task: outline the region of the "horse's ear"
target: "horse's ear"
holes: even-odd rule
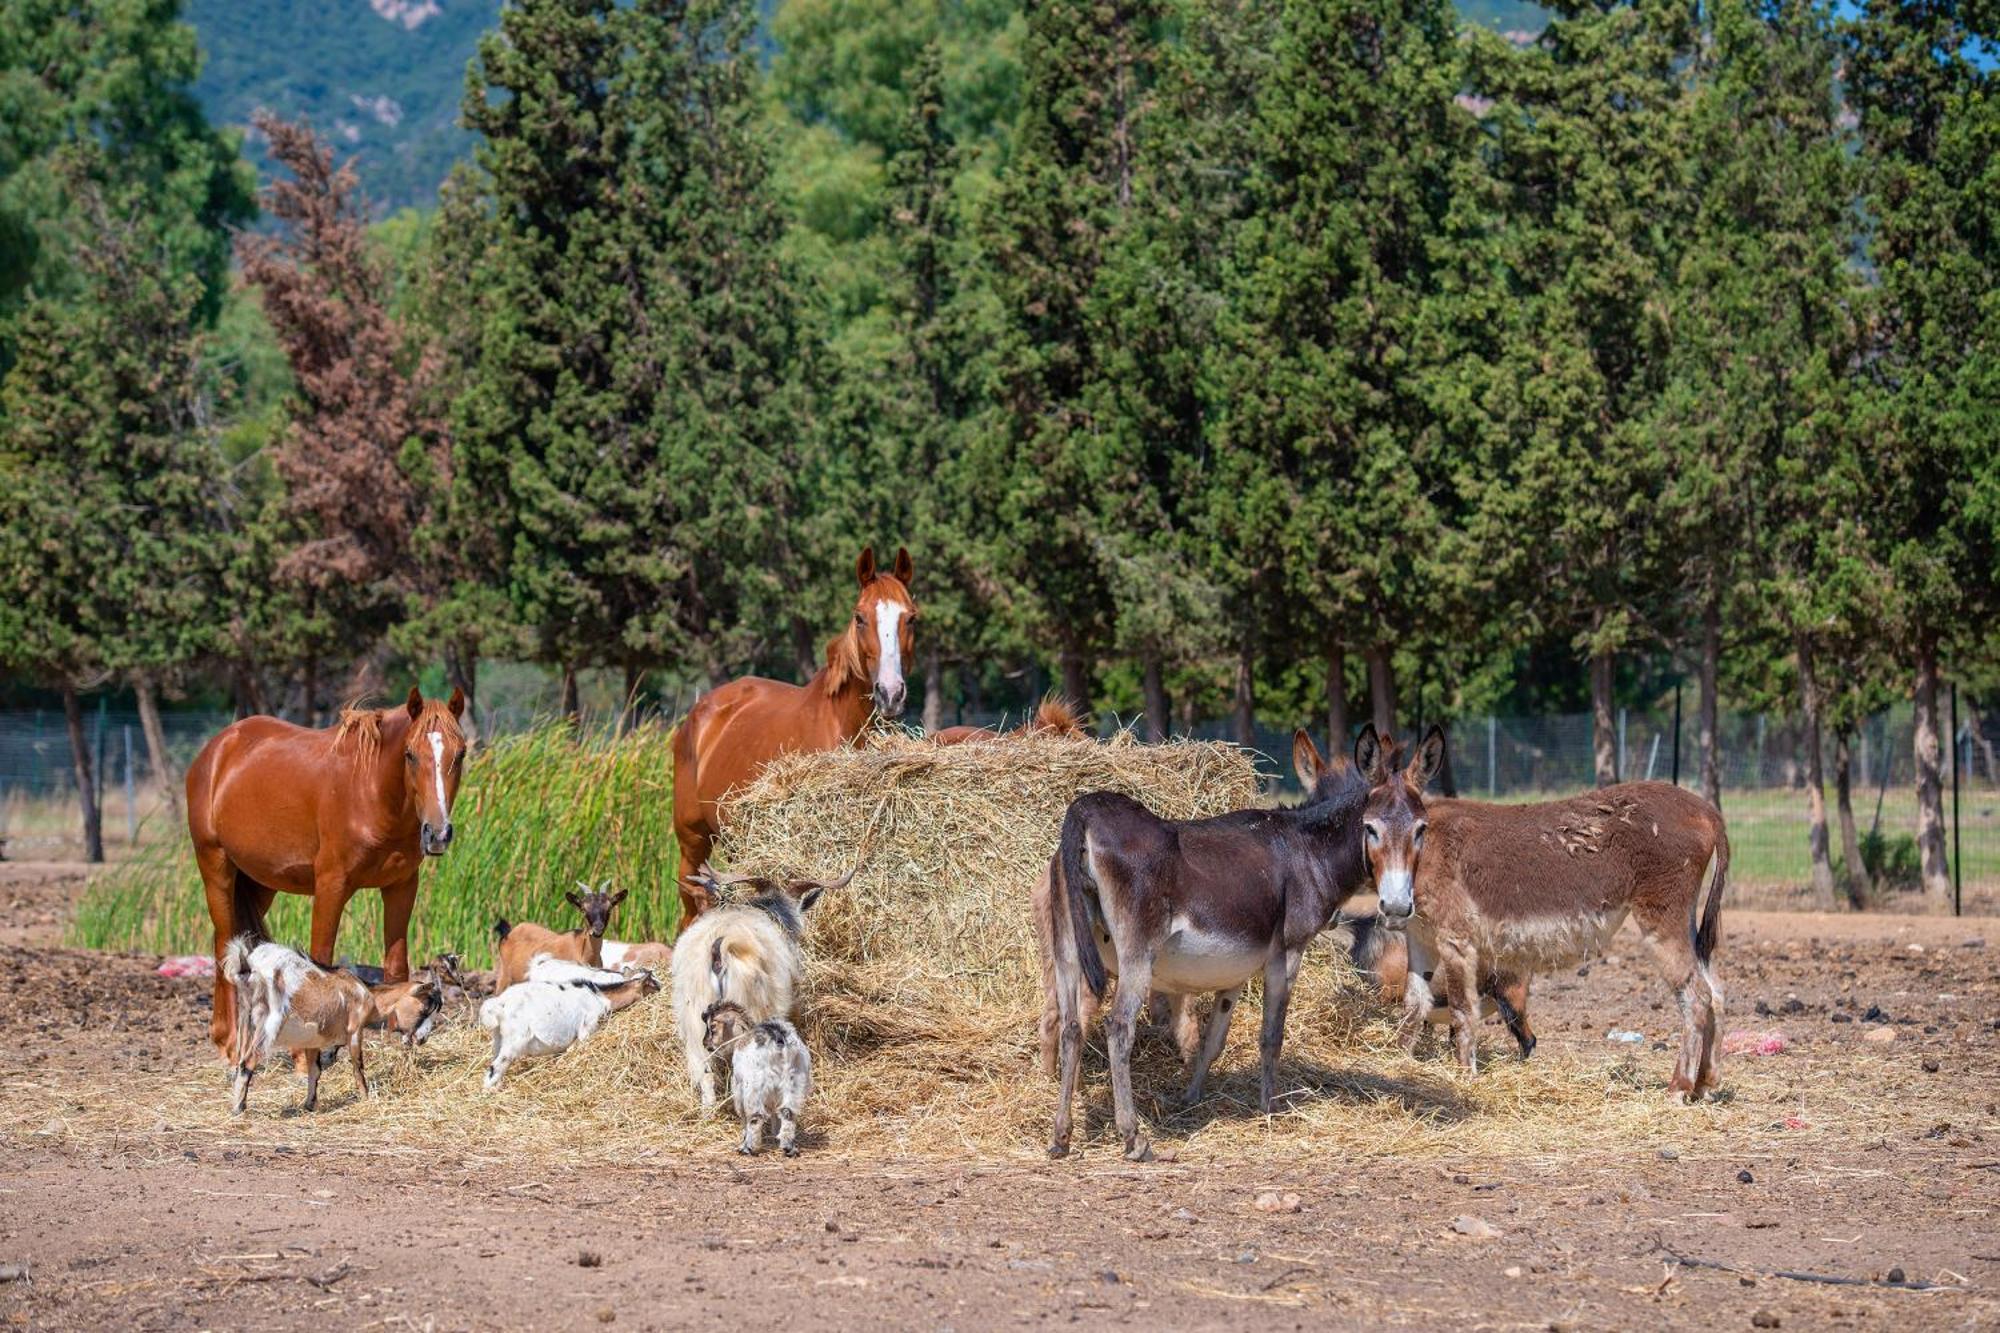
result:
[[[892,568],[893,576],[907,588],[910,584],[913,576],[913,563],[906,549],[899,545]]]
[[[1433,781],[1441,770],[1445,759],[1446,741],[1441,725],[1433,724],[1424,738],[1406,771],[1406,780],[1420,792]]]
[[[875,579],[877,572],[876,560],[872,545],[864,546],[857,561],[856,571],[858,583],[865,588]]]
[[[448,703],[448,708],[454,718],[462,718],[466,704],[466,697],[461,687],[454,685]]]
[[[1372,722],[1366,724],[1356,741],[1354,759],[1356,767],[1371,785],[1378,785],[1388,778],[1388,750],[1377,733]]]
[[[1309,733],[1302,728],[1295,731],[1293,750],[1293,760],[1294,770],[1302,785],[1309,790],[1313,787],[1325,768],[1325,762]]]
[[[420,715],[423,705],[423,698],[419,687],[413,685],[410,690],[405,702],[405,706],[410,718],[414,720]]]

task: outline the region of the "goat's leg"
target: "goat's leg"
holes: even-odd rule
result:
[[[503,1031],[496,1028],[493,1039],[493,1051],[484,1080],[484,1090],[489,1093],[500,1087],[512,1058],[503,1054]]]
[[[1281,1049],[1291,989],[1303,955],[1303,948],[1290,948],[1272,957],[1266,964],[1260,1054],[1260,1108],[1267,1116],[1275,1109],[1277,1064]]]
[[[1125,1146],[1124,1154],[1128,1160],[1143,1161],[1151,1158],[1150,1145],[1140,1137],[1131,1081],[1131,1055],[1138,1015],[1149,993],[1151,957],[1143,945],[1118,950],[1123,966],[1115,998],[1105,1024],[1112,1078],[1115,1122]]]
[[[308,1062],[306,1077],[307,1087],[304,1109],[309,1112],[316,1110],[318,1088],[322,1070],[316,1058]]]
[[[779,1130],[779,1142],[783,1156],[796,1157],[799,1152],[796,1143],[798,1128],[797,1108],[788,1103],[781,1105],[779,1112],[780,1125]]]
[[[756,1110],[745,1117],[742,1143],[739,1150],[742,1155],[755,1155],[761,1150],[765,1117],[763,1110]]]
[[[236,1043],[239,1062],[236,1067],[235,1086],[231,1114],[238,1117],[245,1112],[256,1061],[255,1050],[251,1038],[246,1035]],[[245,1023],[239,1026],[247,1031],[249,1025]]]
[[[1432,960],[1427,949],[1412,935],[1406,931],[1406,960],[1403,984],[1403,1012],[1398,1024],[1397,1037],[1406,1054],[1413,1054],[1427,1024],[1434,1002],[1432,987],[1427,975],[1432,969]]]
[[[1209,1070],[1224,1045],[1235,1005],[1243,988],[1239,986],[1215,992],[1215,1002],[1201,1043],[1195,1054],[1190,1082],[1183,1099],[1183,1107],[1192,1107],[1201,1100]]]
[[[361,1098],[366,1099],[373,1096],[366,1077],[364,1059],[364,1035],[358,1015],[348,1035],[352,1054],[352,1063]]]

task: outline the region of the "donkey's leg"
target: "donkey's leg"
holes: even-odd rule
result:
[[[1134,941],[1117,951],[1122,967],[1116,994],[1105,1022],[1113,1089],[1115,1123],[1124,1142],[1126,1158],[1137,1161],[1150,1160],[1150,1146],[1140,1137],[1132,1089],[1130,1061],[1138,1014],[1150,993],[1151,955],[1143,942]]]
[[[1292,948],[1272,957],[1266,964],[1260,1051],[1260,1109],[1267,1115],[1274,1111],[1277,1064],[1281,1049],[1291,988],[1303,955],[1303,948]]]
[[[1495,974],[1492,993],[1502,1020],[1517,1042],[1523,1060],[1530,1058],[1537,1043],[1528,1020],[1527,1010],[1530,977],[1528,973],[1502,972]]]
[[[1656,920],[1651,915],[1635,920],[1664,977],[1675,994],[1681,1017],[1681,1042],[1668,1088],[1669,1100],[1684,1104],[1695,1097],[1706,1019],[1707,989],[1700,976],[1685,923]]]
[[[1461,941],[1441,939],[1439,943],[1439,971],[1445,983],[1447,998],[1451,1011],[1454,1043],[1461,1065],[1468,1074],[1477,1073],[1477,1035],[1481,1009],[1477,952],[1469,945]]]
[[[1244,987],[1239,986],[1214,993],[1215,1003],[1208,1022],[1205,1035],[1194,1059],[1190,1083],[1183,1099],[1183,1107],[1190,1107],[1201,1101],[1209,1068],[1222,1050],[1233,1015],[1233,1009]]]
[[[1697,963],[1697,972],[1703,995],[1702,1013],[1701,1052],[1697,1067],[1694,1094],[1698,1098],[1713,1090],[1718,1084],[1717,1058],[1719,1053],[1717,1037],[1723,1005],[1722,991],[1708,964]]]

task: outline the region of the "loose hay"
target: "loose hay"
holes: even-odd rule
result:
[[[1055,1091],[1037,1069],[1038,970],[1026,896],[1055,844],[1064,807],[1082,790],[1124,790],[1167,816],[1191,817],[1239,807],[1255,799],[1255,774],[1242,750],[1204,742],[1141,747],[1126,736],[1104,743],[1044,737],[944,747],[894,737],[864,749],[787,757],[737,798],[719,859],[734,870],[823,876],[862,863],[851,886],[823,898],[809,927],[810,978],[798,1018],[815,1054],[817,1084],[801,1138],[806,1151],[850,1158],[913,1155],[1029,1159],[1041,1156]],[[1135,1055],[1135,1085],[1150,1134],[1189,1157],[1216,1159],[1336,1154],[1342,1159],[1589,1153],[1670,1142],[1688,1149],[1726,1127],[1740,1152],[1777,1100],[1812,1113],[1813,1092],[1786,1085],[1799,1074],[1778,1060],[1725,1063],[1725,1087],[1757,1084],[1761,1117],[1742,1100],[1689,1112],[1665,1104],[1666,1054],[1543,1053],[1527,1065],[1501,1055],[1498,1037],[1478,1078],[1461,1078],[1445,1053],[1409,1060],[1336,947],[1324,940],[1308,954],[1295,993],[1279,1081],[1285,1108],[1269,1119],[1256,1112],[1256,1007],[1237,1019],[1209,1099],[1187,1113],[1175,1109],[1184,1076],[1165,1039],[1143,1039]],[[0,1128],[16,1133],[214,1135],[220,1142],[308,1144],[336,1150],[446,1152],[463,1158],[626,1163],[732,1151],[734,1128],[695,1117],[671,1008],[664,994],[613,1016],[596,1036],[561,1057],[522,1063],[493,1096],[479,1089],[491,1042],[465,1007],[419,1052],[371,1041],[372,1101],[358,1102],[345,1063],[325,1075],[319,1114],[299,1114],[300,1087],[276,1064],[253,1090],[249,1116],[232,1123],[219,1063],[83,1088],[43,1075],[0,1082]],[[1083,1152],[1116,1153],[1100,1052],[1086,1059]],[[1849,1067],[1817,1095],[1841,1099],[1840,1132],[1867,1133],[1895,1111],[1856,1114]]]

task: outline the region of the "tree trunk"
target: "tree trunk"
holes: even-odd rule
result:
[[[1325,654],[1328,742],[1326,753],[1330,758],[1345,755],[1348,747],[1348,720],[1345,681],[1345,648],[1338,644],[1328,644]]]
[[[1065,648],[1060,655],[1064,698],[1081,716],[1091,713],[1089,662],[1081,652],[1073,648]],[[1030,700],[1029,710],[1031,715],[1037,701]]]
[[[1939,676],[1935,640],[1924,634],[1918,641],[1914,695],[1915,709],[1914,747],[1917,784],[1917,839],[1923,892],[1941,902],[1949,899],[1950,883],[1946,854],[1944,817],[1942,806],[1941,754],[1937,700]]]
[[[1164,684],[1162,664],[1157,654],[1149,652],[1142,659],[1142,679],[1148,742],[1161,743],[1168,738],[1171,724],[1171,712],[1170,701]]]
[[[922,727],[927,734],[936,732],[943,727],[944,703],[943,669],[939,650],[934,646],[928,646],[924,655],[924,701],[922,711]]]
[[[1720,640],[1720,621],[1719,594],[1711,593],[1704,606],[1702,646],[1699,673],[1699,738],[1701,787],[1703,796],[1719,810],[1721,803],[1718,708]]]
[[[150,677],[142,675],[135,679],[134,685],[143,732],[153,776],[171,813],[178,819],[181,781],[168,751],[158,707],[157,688]]]
[[[2000,764],[1996,764],[1996,752],[1993,743],[1987,736],[1982,713],[1977,701],[1968,693],[1964,697],[1968,715],[1966,725],[1977,750],[1983,760],[1988,783],[2000,782]],[[1968,773],[1962,776],[1962,781],[1972,775]]]
[[[1845,875],[1844,889],[1854,910],[1866,910],[1868,906],[1868,876],[1860,851],[1857,826],[1852,805],[1852,783],[1853,771],[1851,745],[1853,729],[1844,725],[1836,728],[1835,753],[1836,802],[1842,840]]]
[[[1241,639],[1239,656],[1234,685],[1234,723],[1237,743],[1247,748],[1253,748],[1256,744],[1254,683],[1255,654],[1253,635],[1246,626]]]
[[[1615,724],[1613,703],[1614,655],[1607,650],[1593,655],[1589,663],[1590,688],[1592,707],[1592,733],[1594,776],[1596,784],[1601,787],[1618,782]]]
[[[1386,645],[1376,645],[1367,652],[1367,663],[1373,723],[1378,735],[1388,737],[1394,734],[1396,707],[1392,669],[1389,650]]]
[[[62,692],[66,723],[72,750],[74,771],[82,806],[86,859],[94,864],[104,862],[101,815],[93,771],[91,750],[85,735],[80,701],[74,687],[65,682]]]
[[[1454,799],[1459,795],[1453,765],[1453,748],[1450,737],[1450,725],[1446,721],[1439,724],[1444,743],[1443,756],[1435,783],[1439,792],[1443,797]],[[1423,739],[1419,736],[1418,743]]]
[[[574,666],[566,665],[563,667],[558,711],[559,716],[569,721],[573,729],[580,727],[579,703],[577,673]]]
[[[470,638],[447,642],[444,655],[444,665],[448,684],[462,691],[467,701],[468,712],[476,696],[478,652],[476,644]]]
[[[812,628],[802,617],[794,616],[791,621],[791,630],[797,677],[800,684],[809,681],[819,671],[819,660]]]
[[[1808,844],[1811,884],[1815,905],[1822,910],[1830,910],[1835,904],[1821,753],[1821,702],[1810,641],[1805,635],[1799,635],[1796,648],[1804,726],[1805,774],[1808,821]]]
[[[318,692],[318,661],[316,655],[308,657],[305,663],[301,707],[303,725],[310,728],[319,726],[319,714],[317,702]]]

